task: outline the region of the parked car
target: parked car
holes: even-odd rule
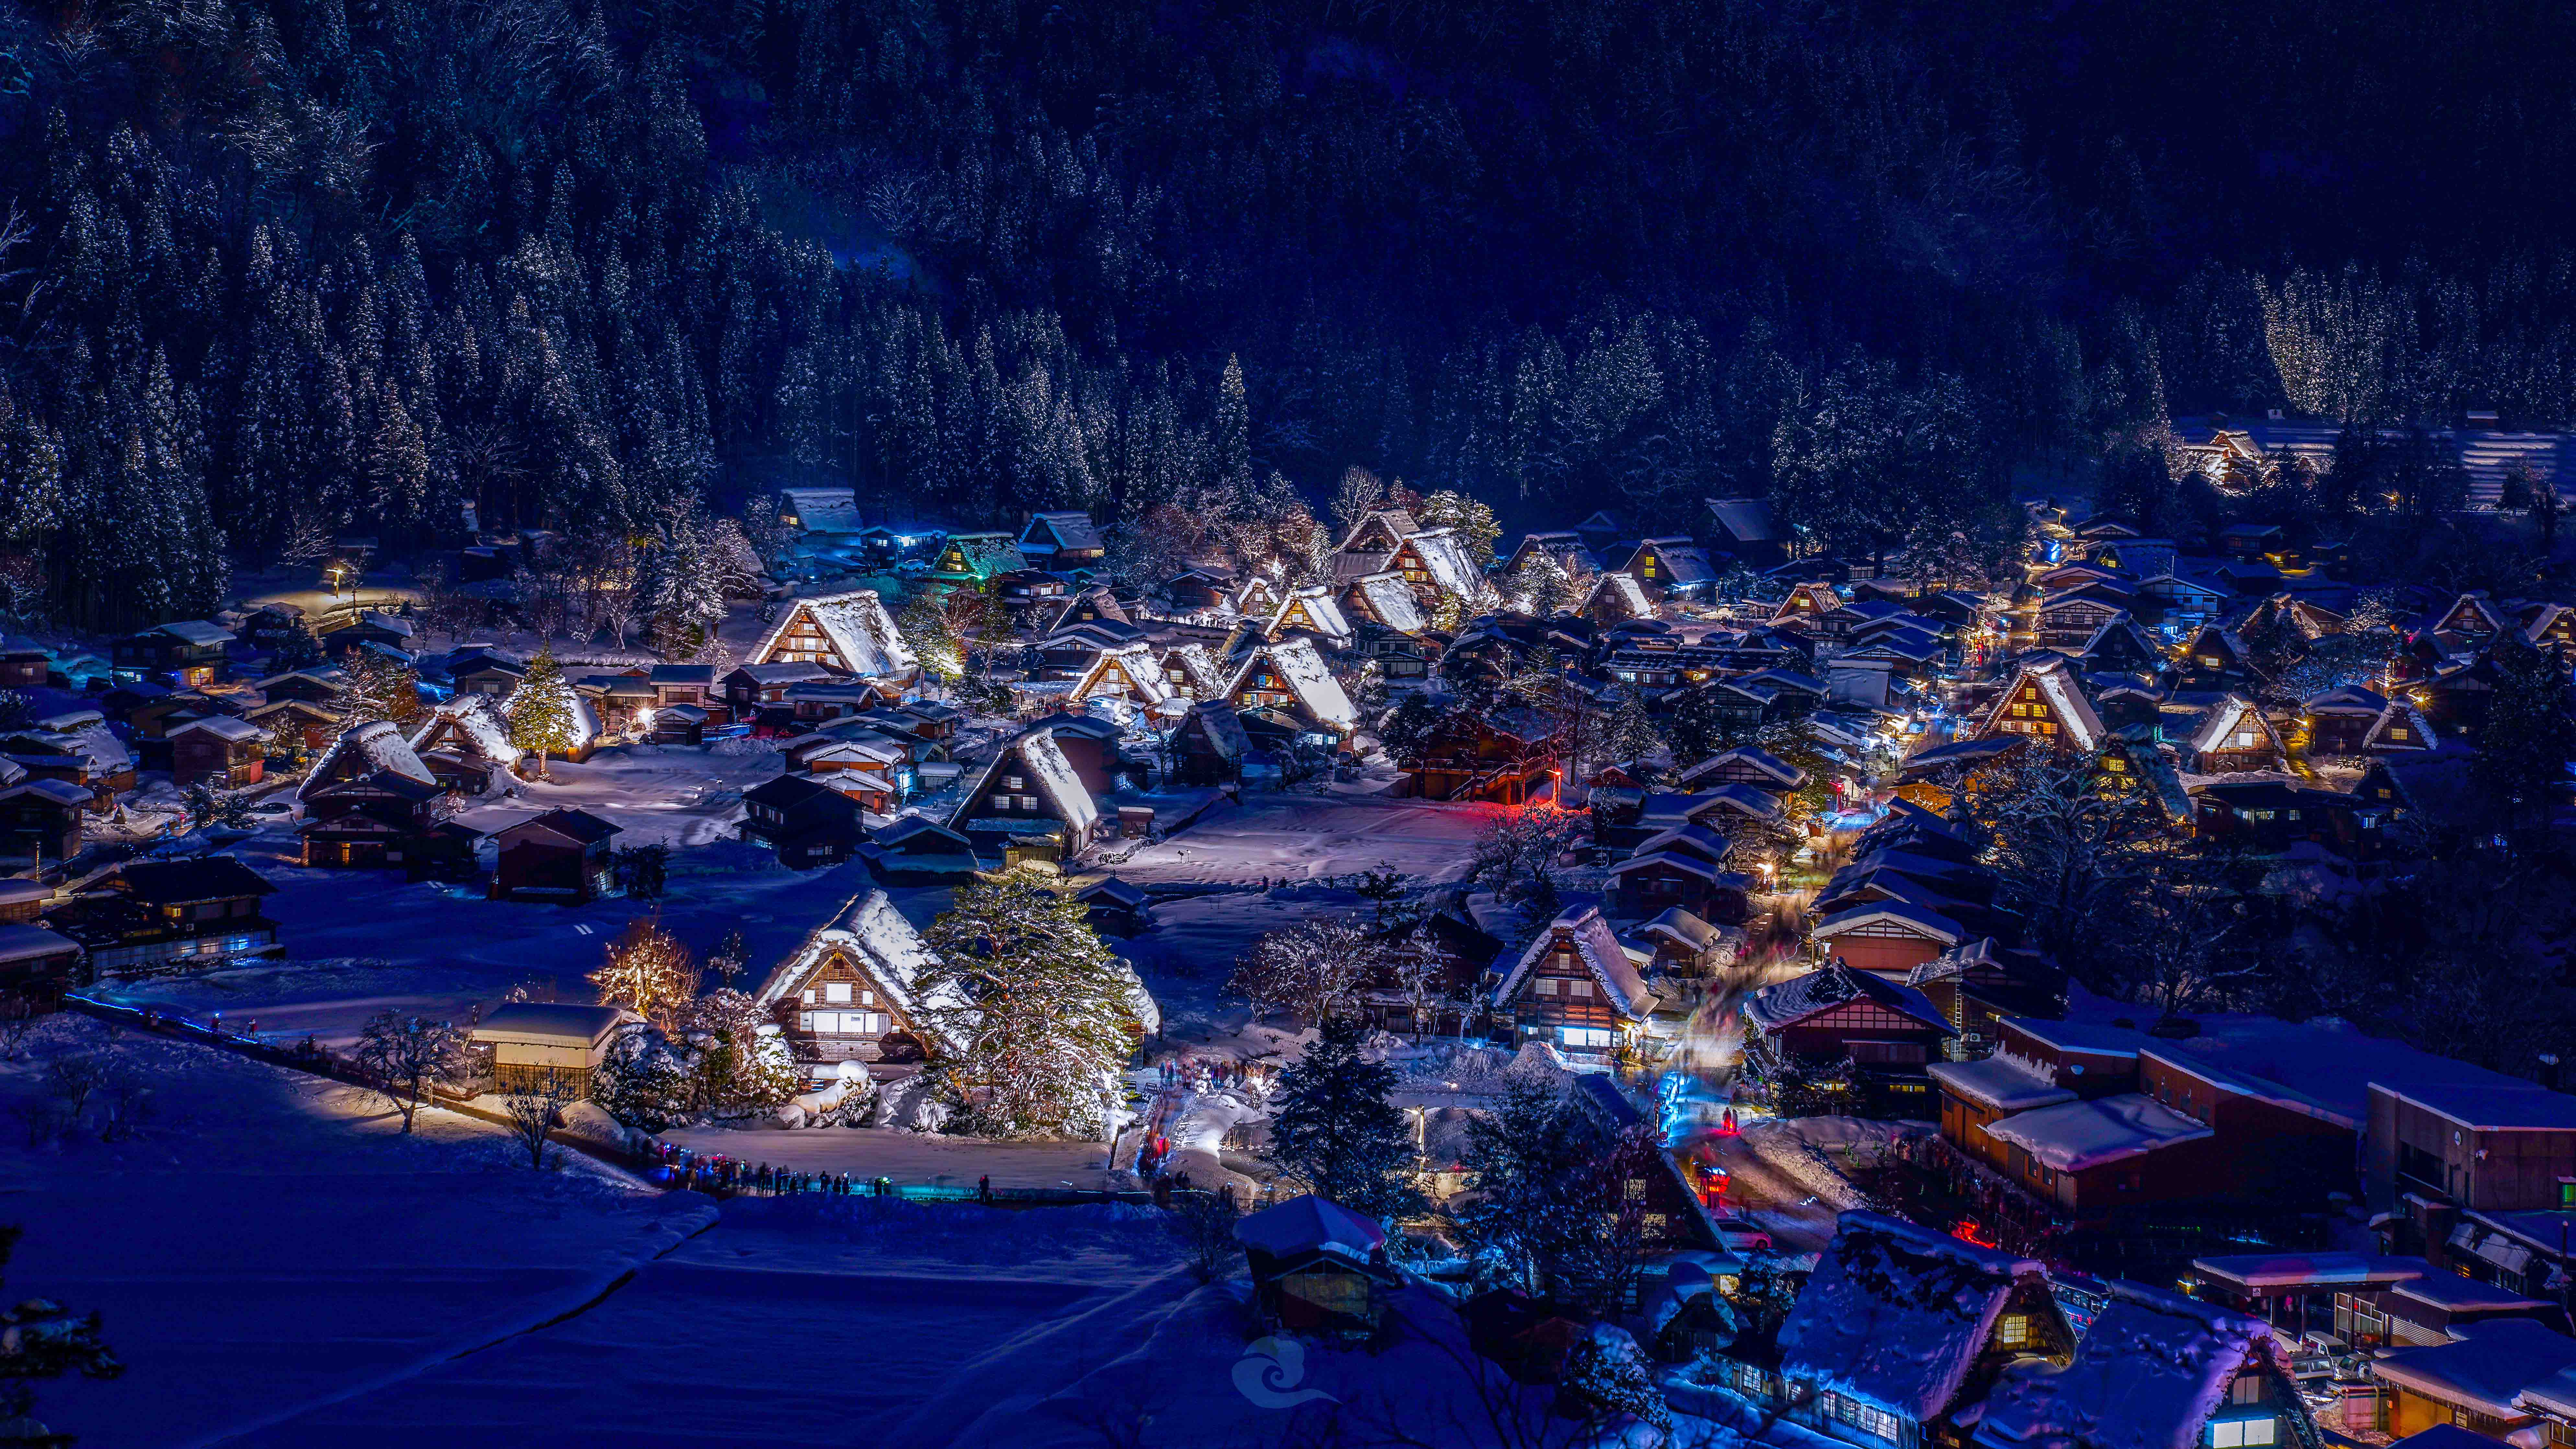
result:
[[[255,825],[264,827],[291,824],[301,819],[301,806],[294,800],[282,797],[271,797],[251,805],[247,811],[250,821]]]
[[[1730,1252],[1739,1253],[1756,1250],[1769,1251],[1774,1248],[1773,1236],[1748,1217],[1740,1214],[1718,1214],[1712,1216],[1712,1223],[1721,1246]]]

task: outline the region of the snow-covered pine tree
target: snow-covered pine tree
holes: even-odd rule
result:
[[[1668,744],[1650,716],[1640,691],[1632,686],[1622,691],[1620,702],[1605,726],[1593,753],[1600,762],[1653,761],[1668,751]]]
[[[540,776],[549,776],[547,760],[551,754],[568,752],[578,746],[576,704],[571,689],[552,654],[550,645],[541,647],[505,706],[513,745],[538,755]]]
[[[1386,1099],[1397,1083],[1393,1069],[1361,1056],[1362,1026],[1346,1018],[1327,1022],[1313,1045],[1282,1074],[1272,1097],[1271,1141],[1266,1160],[1277,1169],[1307,1184],[1316,1195],[1370,1217],[1391,1217],[1418,1208],[1421,1199],[1409,1180],[1416,1166],[1416,1147],[1402,1113]]]
[[[968,1129],[988,1136],[1098,1138],[1107,1127],[1108,1092],[1144,1029],[1132,996],[1134,982],[1088,925],[1081,901],[1048,888],[1042,875],[1024,869],[979,878],[956,891],[954,906],[935,920],[924,937],[938,958],[921,976],[917,989],[926,1014],[953,1047],[934,1064],[947,1095],[960,1106]]]

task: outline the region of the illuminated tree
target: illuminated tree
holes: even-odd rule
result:
[[[608,949],[606,963],[587,978],[599,990],[601,1002],[635,1012],[668,1036],[677,1030],[682,1013],[695,999],[702,972],[688,948],[653,921],[639,919]]]

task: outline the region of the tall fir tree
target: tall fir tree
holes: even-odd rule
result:
[[[538,756],[540,776],[550,778],[549,757],[579,748],[578,703],[549,645],[541,647],[504,706],[513,745]]]
[[[1361,1053],[1362,1026],[1348,1017],[1328,1020],[1315,1043],[1281,1075],[1272,1099],[1271,1143],[1265,1158],[1273,1167],[1306,1183],[1316,1195],[1369,1217],[1387,1218],[1418,1210],[1422,1200],[1409,1181],[1417,1163],[1416,1147],[1402,1112],[1387,1100],[1397,1084],[1394,1071],[1383,1063],[1367,1061]]]
[[[955,891],[954,903],[924,934],[937,959],[916,982],[917,998],[944,1041],[933,1063],[945,1091],[972,1131],[1002,1137],[1099,1138],[1106,1130],[1118,1075],[1144,1030],[1135,981],[1090,928],[1082,901],[1049,888],[1044,877],[1024,869],[978,878]]]

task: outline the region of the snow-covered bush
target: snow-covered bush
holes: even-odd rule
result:
[[[694,1054],[675,1044],[645,1022],[629,1022],[618,1028],[592,1078],[591,1099],[622,1124],[648,1132],[663,1131],[693,1114],[699,1108]]]
[[[1642,1349],[1626,1330],[1607,1324],[1598,1324],[1571,1349],[1560,1385],[1560,1405],[1601,1426],[1610,1428],[1632,1419],[1660,1431],[1646,1440],[1651,1443],[1662,1443],[1672,1429],[1671,1411],[1654,1379],[1651,1367]]]

